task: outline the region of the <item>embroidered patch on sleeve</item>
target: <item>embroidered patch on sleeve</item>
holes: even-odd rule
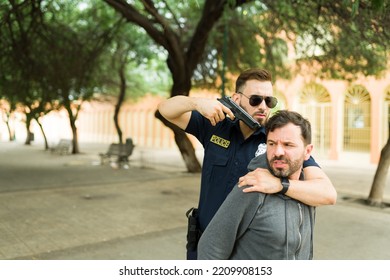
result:
[[[258,146],[257,150],[255,154],[255,158],[256,157],[260,155],[265,153],[266,151],[267,145],[264,143],[260,143]]]
[[[228,148],[229,144],[230,146],[230,141],[222,138],[216,135],[212,135],[211,140],[210,138],[210,142],[211,142],[220,146],[225,147],[223,148]]]

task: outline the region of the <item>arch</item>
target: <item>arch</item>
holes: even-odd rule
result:
[[[348,88],[345,97],[345,102],[351,104],[355,104],[370,103],[371,100],[370,95],[368,91],[364,86],[360,85],[355,85]]]
[[[368,91],[363,85],[352,85],[347,90],[345,94],[344,111],[344,150],[349,151],[357,151],[370,152],[371,119],[371,99]]]
[[[330,103],[331,101],[331,97],[328,91],[325,87],[320,84],[312,82],[307,84],[302,88],[302,89],[300,97],[300,101],[302,104],[311,103],[309,104],[318,103]]]

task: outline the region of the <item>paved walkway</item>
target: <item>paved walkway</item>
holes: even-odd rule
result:
[[[146,150],[135,149],[128,169],[116,169],[98,164],[98,153],[106,150],[108,145],[80,143],[82,154],[61,156],[43,150],[42,145],[37,144],[27,147],[20,143],[10,143],[0,142],[0,259],[68,259],[113,260],[138,259],[142,260],[163,259],[185,259],[186,218],[184,214],[187,209],[197,204],[200,179],[199,174],[187,174],[178,151]],[[339,192],[337,205],[317,208],[317,219],[315,233],[315,259],[333,259],[337,260],[350,259],[390,259],[390,208],[378,209],[359,204],[357,199],[367,197],[376,167],[368,164],[360,164],[354,160],[349,162],[338,162],[324,161],[320,163],[331,179]],[[384,197],[390,202],[390,177]]]

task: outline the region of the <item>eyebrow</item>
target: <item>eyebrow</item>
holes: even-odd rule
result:
[[[287,140],[286,141],[282,141],[282,144],[292,144],[296,145],[297,143],[293,141]],[[276,143],[278,142],[271,139],[267,139],[267,144],[268,142],[272,143]]]

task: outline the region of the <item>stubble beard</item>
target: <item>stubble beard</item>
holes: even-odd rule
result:
[[[252,118],[256,120],[261,126],[265,126],[266,123],[269,117],[269,112],[265,118],[258,119],[254,116],[257,114],[254,113],[250,116],[252,116]],[[244,107],[240,101],[239,107],[240,106],[242,108],[249,114],[247,109],[245,105]],[[261,110],[258,112],[262,113],[266,113],[266,111],[265,110]]]
[[[291,176],[293,174],[298,171],[302,168],[303,158],[292,161],[282,156],[279,157],[274,157],[274,158],[270,160],[269,164],[275,176],[280,178],[284,177],[287,178]],[[281,160],[285,161],[288,167],[287,169],[281,168],[274,168],[273,165],[273,161],[276,160]]]

